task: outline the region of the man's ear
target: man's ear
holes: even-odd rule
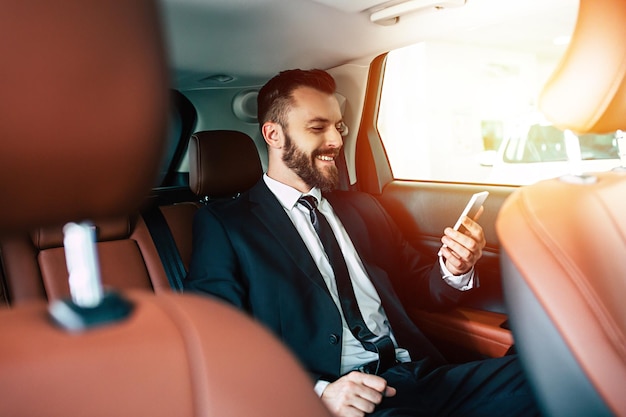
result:
[[[283,145],[283,139],[284,137],[281,125],[277,123],[273,122],[265,122],[262,126],[261,131],[265,141],[271,148],[281,149]]]

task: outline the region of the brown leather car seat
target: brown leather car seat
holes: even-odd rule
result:
[[[179,290],[190,263],[192,251],[193,219],[198,208],[216,199],[231,198],[246,190],[256,183],[262,176],[262,169],[259,155],[252,138],[242,132],[231,130],[208,130],[194,133],[190,139],[188,154],[190,159],[189,180],[191,192],[197,197],[197,201],[186,201],[159,205],[157,197],[146,203],[147,208],[143,210],[144,219],[149,226],[155,244],[158,250],[170,283],[174,289]]]
[[[626,289],[626,216],[626,170],[618,169],[611,172],[583,175],[570,175],[520,188],[508,198],[498,214],[496,229],[502,246],[501,259],[505,296],[509,306],[511,323],[520,357],[546,416],[626,416],[626,396],[623,391],[626,380],[626,305],[623,300]],[[554,74],[545,87],[540,100],[541,109],[558,127],[580,133],[604,133],[626,128],[626,30],[626,3],[622,0],[582,0],[578,19],[569,48]]]
[[[98,222],[136,212],[156,177],[165,131],[168,80],[156,1],[142,0],[127,2],[64,0],[53,2],[21,0],[5,2],[0,17],[0,53],[3,57],[0,78],[4,84],[0,104],[0,191],[3,203],[0,207],[0,234],[4,235],[88,219]],[[35,301],[0,312],[0,416],[124,416],[128,415],[171,416],[316,416],[329,415],[312,389],[312,382],[284,347],[259,326],[239,312],[215,300],[171,293],[159,295],[140,290],[121,295],[132,308],[126,318],[71,333],[51,322],[46,303]]]

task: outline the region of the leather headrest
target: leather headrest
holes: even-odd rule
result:
[[[539,105],[544,115],[558,127],[580,133],[606,133],[621,129],[626,129],[626,45],[626,2],[622,0],[581,0],[577,22],[569,47],[557,68],[545,86],[539,100]]]
[[[252,187],[261,177],[263,173],[259,155],[253,140],[245,133],[227,130],[214,130],[195,133],[191,138],[189,154],[190,158],[190,188],[197,196],[222,197],[234,196]]]
[[[64,0],[52,2],[16,0],[3,3],[0,15],[0,79],[2,83],[0,106],[0,231],[26,230],[45,225],[117,216],[134,210],[139,206],[155,180],[165,141],[169,82],[156,2],[149,0],[122,2],[103,0],[88,1]]]

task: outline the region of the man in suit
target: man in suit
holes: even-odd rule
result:
[[[329,74],[320,70],[292,70],[279,73],[260,90],[258,98],[258,119],[268,148],[269,162],[267,173],[252,189],[231,201],[212,204],[198,211],[194,224],[193,254],[185,289],[217,296],[248,312],[275,333],[296,355],[311,374],[316,391],[335,416],[390,415],[425,416],[444,415],[534,415],[534,403],[515,356],[451,366],[408,317],[401,303],[412,303],[425,308],[440,309],[454,306],[465,293],[479,286],[473,270],[485,244],[482,228],[471,218],[464,218],[465,233],[446,228],[440,257],[434,263],[409,245],[382,206],[369,194],[335,190],[339,179],[335,161],[343,144],[342,135],[346,130],[335,94],[335,82]]]

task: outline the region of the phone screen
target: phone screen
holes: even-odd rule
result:
[[[453,228],[455,231],[460,229],[463,217],[467,216],[473,219],[489,194],[488,190],[473,194],[463,211],[459,217]]]

